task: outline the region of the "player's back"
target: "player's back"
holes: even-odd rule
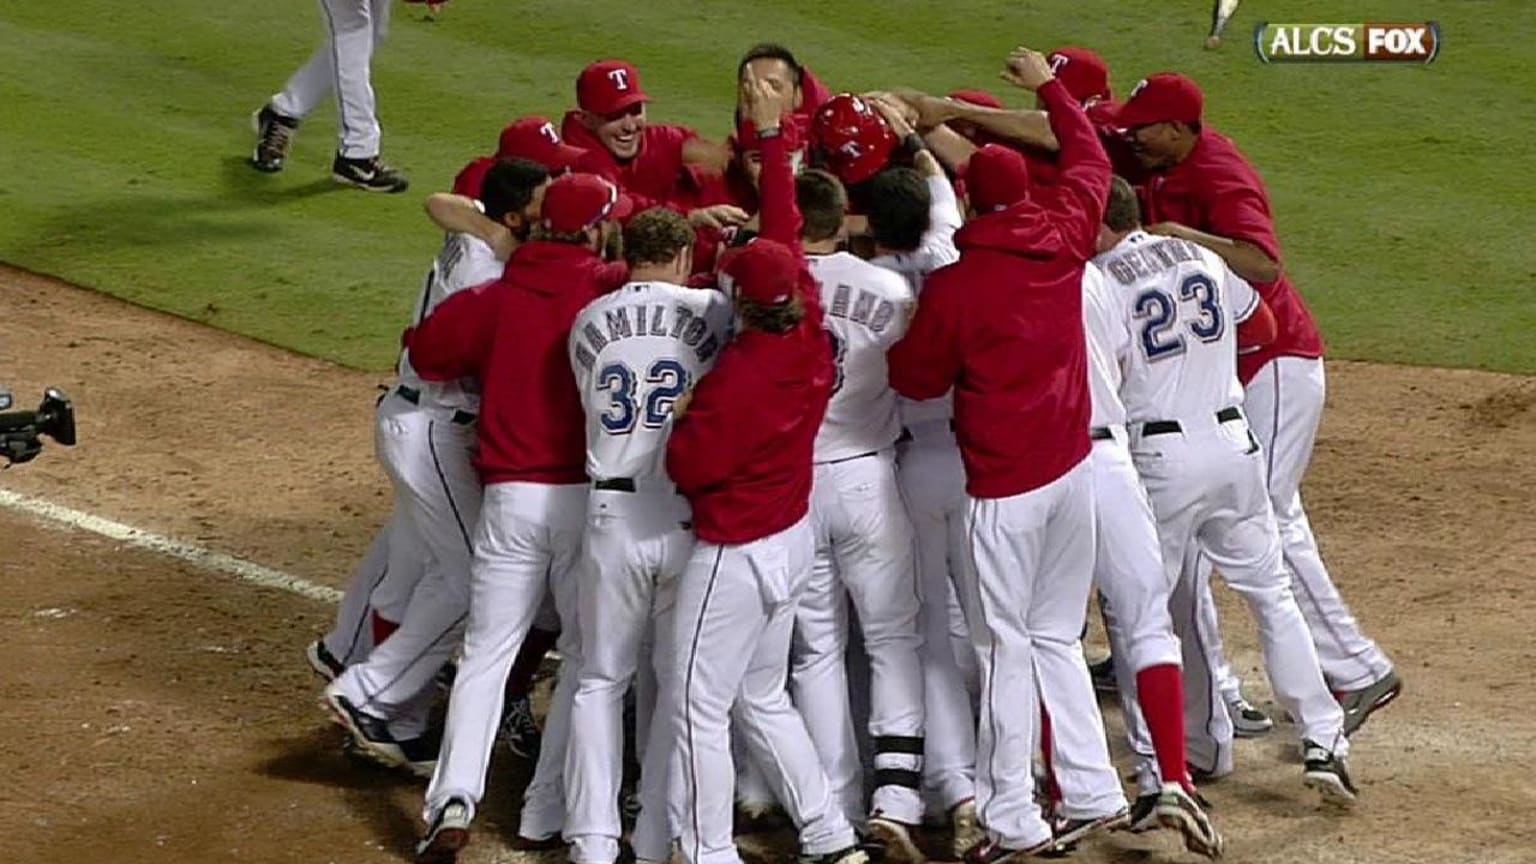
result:
[[[1121,300],[1131,338],[1123,360],[1125,376],[1120,389],[1129,422],[1204,418],[1242,402],[1242,391],[1236,376],[1236,328],[1257,308],[1258,296],[1249,285],[1232,273],[1216,253],[1185,240],[1135,231],[1096,260]]]
[[[728,298],[713,289],[695,289],[662,282],[633,282],[586,305],[571,329],[570,355],[586,417],[587,473],[593,479],[632,479],[638,482],[666,480],[665,453],[674,404],[711,367],[728,338],[733,312]]]
[[[504,262],[497,258],[492,248],[481,239],[465,233],[449,233],[425,278],[413,312],[411,323],[417,325],[446,298],[463,289],[498,279],[505,268]],[[454,382],[424,382],[410,365],[408,352],[402,351],[397,372],[401,383],[443,407],[474,413],[478,411],[479,395],[478,383],[470,379]]]
[[[825,327],[832,340],[836,370],[833,394],[815,442],[815,461],[822,462],[856,456],[892,446],[902,431],[895,392],[890,388],[886,352],[904,335],[914,298],[907,281],[897,274],[844,252],[808,257],[809,267],[819,286]]]

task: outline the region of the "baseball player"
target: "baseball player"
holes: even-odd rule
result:
[[[1279,332],[1274,343],[1239,357],[1238,376],[1245,386],[1244,407],[1265,454],[1266,483],[1282,537],[1285,563],[1314,640],[1326,679],[1346,711],[1346,730],[1351,732],[1376,710],[1395,699],[1402,686],[1390,660],[1376,643],[1364,635],[1325,568],[1298,492],[1322,416],[1325,393],[1323,341],[1311,313],[1283,269],[1267,192],[1260,177],[1228,138],[1202,127],[1203,97],[1196,83],[1182,76],[1164,72],[1139,83],[1115,122],[1127,129],[1132,149],[1149,175],[1140,188],[1150,233],[1179,237],[1213,249],[1238,274],[1254,285],[1274,312]]]
[[[435,692],[431,680],[457,647],[468,598],[471,528],[479,514],[481,489],[473,464],[480,385],[471,379],[430,384],[417,373],[408,350],[400,360],[398,384],[379,403],[376,439],[379,458],[396,489],[395,512],[388,534],[390,572],[371,593],[373,649],[365,662],[351,666],[325,689],[324,703],[334,719],[349,731],[363,752],[392,767],[409,767],[423,776],[430,773],[435,755],[423,750],[420,741]],[[450,233],[426,278],[412,321],[419,323],[446,299],[468,287],[497,279],[504,266],[489,244],[466,233]],[[489,218],[511,230],[523,227],[548,176],[543,167],[527,160],[496,164],[487,175],[480,194]]]
[[[1199,575],[1191,565],[1196,548],[1212,560],[1247,602],[1259,624],[1267,671],[1277,698],[1296,719],[1304,760],[1304,782],[1332,803],[1351,804],[1357,795],[1346,768],[1348,742],[1343,733],[1343,713],[1327,689],[1303,618],[1284,572],[1279,535],[1263,482],[1263,454],[1238,407],[1242,394],[1236,375],[1236,329],[1260,307],[1260,297],[1212,251],[1184,239],[1155,237],[1141,230],[1123,184],[1114,191],[1117,221],[1098,240],[1104,250],[1095,262],[1110,278],[1130,339],[1121,359],[1125,371],[1120,391],[1126,414],[1132,455],[1156,516],[1163,562],[1179,591],[1188,592]],[[1192,751],[1191,759],[1199,765],[1209,754]],[[1189,625],[1174,618],[1183,637]],[[1225,715],[1210,718],[1218,725]]]
[[[253,118],[258,140],[250,163],[257,170],[268,174],[283,170],[297,126],[329,95],[336,95],[340,130],[338,150],[331,167],[335,181],[373,192],[399,193],[409,188],[408,178],[379,158],[381,133],[375,110],[375,98],[371,82],[371,57],[376,46],[384,40],[389,25],[390,0],[320,0],[327,35],[325,42]]]
[[[691,505],[698,542],[679,583],[676,611],[676,697],[668,704],[676,749],[669,800],[683,858],[691,864],[741,861],[732,839],[733,766],[730,733],[733,702],[743,737],[799,829],[803,861],[850,864],[867,862],[852,828],[833,799],[804,724],[785,689],[795,608],[812,570],[814,539],[808,518],[814,439],[830,398],[834,372],[816,291],[799,248],[799,219],[788,155],[777,132],[789,102],[746,71],[742,106],[763,139],[762,235],[728,260],[722,275],[735,295],[741,330],[684,405],[678,407],[667,454],[667,470]]]
[[[564,832],[574,864],[612,864],[618,859],[621,821],[617,803],[622,773],[623,739],[621,720],[624,695],[650,647],[659,689],[667,691],[674,653],[671,648],[676,582],[694,545],[687,502],[677,493],[662,464],[675,401],[710,369],[726,340],[733,315],[729,301],[719,291],[682,287],[691,272],[692,229],[683,215],[662,207],[638,213],[624,228],[624,255],[630,266],[630,283],[586,306],[572,326],[568,349],[586,413],[587,473],[592,480],[579,572],[579,616],[600,626],[582,628],[582,659],[572,706],[573,719],[565,765],[567,816]],[[642,817],[632,843],[639,861],[666,861],[671,854],[666,819],[666,770],[672,750],[669,724],[652,722],[641,775]]]
[[[871,178],[888,165],[902,143],[890,128],[880,113],[864,98],[843,92],[829,99],[817,110],[812,124],[811,139],[827,169],[850,189]]]
[[[921,820],[921,757],[923,750],[923,689],[919,656],[918,597],[912,560],[912,530],[895,477],[894,445],[901,432],[895,393],[890,389],[885,354],[904,333],[915,298],[903,278],[839,249],[848,202],[842,186],[830,173],[812,169],[797,177],[797,200],[804,222],[801,235],[810,270],[819,288],[826,329],[833,343],[837,376],[831,401],[815,441],[811,520],[816,539],[815,569],[797,614],[792,690],[828,772],[832,787],[853,822],[864,817],[861,765],[849,705],[847,673],[847,603],[851,599],[872,667],[869,730],[874,746],[874,789],[867,829],[895,861],[925,861],[909,833]]]
[[[412,361],[423,378],[447,381],[474,374],[483,384],[476,463],[485,486],[481,516],[474,534],[469,607],[461,659],[451,695],[441,755],[426,796],[427,832],[417,848],[418,862],[452,862],[468,840],[475,806],[481,798],[509,669],[547,593],[553,594],[562,624],[560,652],[573,663],[580,664],[572,573],[579,547],[588,488],[584,464],[584,415],[565,352],[571,324],[580,309],[624,280],[624,267],[604,263],[600,254],[616,219],[626,216],[631,203],[613,184],[589,174],[567,174],[548,184],[532,240],[517,249],[499,281],[453,295],[404,338]],[[564,817],[564,794],[557,778],[565,756],[561,717],[568,718],[574,674],[566,674],[558,687],[539,764],[525,802],[519,836],[543,843],[558,834]]]
[[[377,531],[364,556],[355,569],[338,607],[334,627],[324,635],[306,646],[306,657],[312,669],[327,682],[331,681],[349,665],[364,659],[372,648],[369,599],[374,589],[388,572],[389,540],[392,524],[404,514],[392,513],[389,521]]]
[[[1128,808],[1109,758],[1080,643],[1093,566],[1092,478],[1088,464],[1090,411],[1082,314],[1082,273],[1091,254],[1111,173],[1108,160],[1084,112],[1054,77],[1044,55],[1021,48],[1009,57],[1006,74],[1015,84],[1037,92],[1049,107],[1050,124],[1062,146],[1060,191],[1042,201],[1031,200],[1023,158],[1004,148],[988,147],[973,157],[967,181],[974,218],[955,236],[960,261],[929,276],[907,335],[890,353],[891,384],[904,396],[933,399],[954,388],[955,423],[967,480],[966,532],[972,548],[961,569],[960,589],[982,677],[977,767],[977,811],[987,838],[966,854],[974,864],[984,864],[1035,855],[1125,821]],[[1037,719],[1042,702],[1055,723],[1058,769],[1071,772],[1080,794],[1064,804],[1064,830],[1053,832],[1033,799],[1031,767]],[[1000,153],[991,178],[977,178],[977,158]]]
[[[964,531],[964,471],[952,426],[952,400],[947,396],[928,401],[897,400],[905,435],[898,449],[898,479],[913,529],[920,604],[925,721],[923,776],[925,795],[934,810],[947,814],[952,830],[952,852],[957,858],[981,839],[975,808],[975,701],[979,672],[951,574],[966,551]],[[954,190],[931,152],[918,148],[911,167],[891,166],[872,177],[866,187],[866,213],[876,252],[870,263],[901,275],[916,298],[928,274],[959,259],[952,239],[962,220]],[[892,105],[874,98],[871,103],[903,141],[914,131]]]
[[[1160,823],[1181,831],[1189,850],[1215,858],[1221,854],[1224,843],[1200,805],[1186,768],[1184,699],[1180,647],[1169,612],[1169,598],[1173,585],[1163,564],[1154,516],[1127,446],[1124,405],[1120,402],[1121,360],[1130,347],[1130,334],[1124,320],[1124,305],[1096,266],[1083,272],[1084,307],[1093,413],[1091,430],[1095,518],[1097,528],[1094,582],[1117,613],[1108,632],[1126,682],[1121,688],[1130,730],[1141,731],[1143,718],[1150,735],[1132,734],[1132,744],[1138,756],[1137,774],[1139,794],[1132,807],[1131,827],[1139,831]],[[1116,176],[1110,200],[1111,209],[1135,200],[1128,183]],[[1123,228],[1125,215],[1113,209],[1106,212],[1106,225]]]

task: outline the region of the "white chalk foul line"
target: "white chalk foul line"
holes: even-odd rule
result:
[[[340,601],[342,593],[334,589],[236,557],[207,549],[43,500],[0,489],[0,507],[97,534],[110,539],[185,561],[203,569],[225,574],[245,582],[262,587],[279,589],[301,596],[334,604]]]

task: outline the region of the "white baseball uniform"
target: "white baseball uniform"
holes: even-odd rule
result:
[[[1094,580],[1105,599],[1105,614],[1131,747],[1138,757],[1138,780],[1142,794],[1156,792],[1161,784],[1154,752],[1137,700],[1136,672],[1155,666],[1181,664],[1181,650],[1168,609],[1173,580],[1163,563],[1155,518],[1127,446],[1125,408],[1120,398],[1121,365],[1132,345],[1123,303],[1097,267],[1087,267],[1084,274],[1084,310],[1089,358],[1089,378],[1093,409],[1091,425],[1096,541]]]
[[[719,292],[656,282],[634,282],[589,304],[576,318],[570,341],[571,360],[587,417],[587,473],[593,479],[578,575],[579,619],[597,626],[582,626],[581,664],[572,704],[572,723],[565,763],[566,820],[563,832],[575,864],[611,864],[618,859],[621,820],[617,802],[622,778],[624,695],[646,655],[648,644],[658,693],[637,705],[637,716],[648,715],[670,698],[675,587],[694,545],[688,504],[675,490],[664,468],[673,403],[711,368],[728,335],[734,313],[729,300]],[[642,742],[641,813],[632,842],[639,860],[661,861],[670,857],[670,833],[667,821],[667,769],[672,749],[667,722],[649,722],[650,742]],[[607,336],[601,343],[590,340],[589,327]],[[630,321],[647,321],[648,327],[631,329]]]
[[[1258,307],[1258,295],[1211,251],[1178,238],[1158,238],[1137,230],[1096,261],[1115,284],[1133,346],[1125,354],[1121,396],[1126,409],[1132,454],[1156,515],[1165,568],[1179,579],[1172,604],[1178,609],[1180,593],[1195,590],[1195,552],[1207,554],[1246,601],[1259,623],[1267,668],[1275,694],[1296,719],[1300,735],[1344,756],[1343,714],[1324,683],[1309,634],[1283,568],[1279,535],[1263,482],[1263,456],[1238,407],[1243,395],[1236,376],[1236,328]],[[1232,730],[1224,710],[1202,713],[1187,705],[1188,759],[1195,768],[1230,771]],[[1188,634],[1190,622],[1175,614],[1174,623],[1185,643],[1186,694],[1201,692],[1201,667]]]
[[[405,517],[393,520],[390,529],[389,574],[374,591],[373,608],[401,626],[361,663],[353,666],[332,685],[367,714],[391,720],[390,731],[397,738],[413,738],[423,731],[434,695],[433,678],[459,645],[468,607],[472,532],[479,517],[482,491],[472,460],[476,448],[474,420],[480,405],[476,381],[425,382],[412,369],[407,351],[400,359],[398,383],[379,404],[376,443],[378,455],[396,489],[395,511]],[[418,323],[452,293],[498,278],[505,266],[489,245],[469,234],[449,233],[425,280],[412,321]],[[424,575],[413,581],[413,567],[419,572],[423,558],[428,559]]]
[[[395,522],[403,518],[403,514],[392,512],[390,518],[376,533],[367,551],[354,570],[338,607],[334,627],[321,638],[327,651],[345,666],[364,660],[373,647],[372,630],[370,623],[370,599],[376,587],[384,581],[389,571],[390,533]]]
[[[896,481],[893,447],[901,431],[896,395],[890,387],[885,354],[904,334],[915,299],[907,282],[898,275],[845,252],[808,256],[809,267],[820,288],[826,330],[833,342],[837,374],[832,397],[815,443],[811,518],[817,541],[813,575],[796,614],[791,689],[827,771],[829,783],[850,822],[860,823],[864,815],[862,771],[849,701],[846,662],[848,643],[846,602],[851,597],[871,663],[870,732],[875,748],[872,812],[909,825],[921,822],[921,761],[923,742],[923,693],[917,594],[911,525]]]
[[[326,28],[326,40],[270,101],[273,110],[286,117],[303,120],[333,93],[338,99],[339,151],[346,158],[358,159],[375,157],[379,154],[381,133],[376,114],[374,93],[371,84],[371,60],[374,49],[387,35],[392,0],[320,0],[323,22]]]
[[[975,746],[975,702],[979,685],[979,672],[952,576],[969,546],[963,528],[966,501],[963,465],[951,425],[953,413],[951,397],[919,401],[900,398],[897,403],[906,434],[898,449],[898,479],[913,529],[919,590],[925,718],[923,773],[925,791],[933,810],[945,811],[974,796]],[[928,229],[914,252],[876,256],[871,263],[902,275],[916,297],[928,274],[959,259],[952,237],[962,222],[954,189],[944,176],[934,176],[927,181],[931,199]]]

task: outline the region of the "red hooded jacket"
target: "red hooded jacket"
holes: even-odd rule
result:
[[[624,283],[628,268],[603,262],[593,250],[571,244],[533,240],[518,247],[499,280],[453,294],[403,337],[414,367],[424,380],[453,380],[472,375],[482,383],[481,413],[478,424],[479,449],[476,464],[484,484],[515,482],[566,484],[585,483],[585,417],[568,356],[568,332],[579,311],[592,300]]]
[[[834,375],[830,344],[823,330],[818,288],[802,256],[798,293],[806,313],[797,329],[782,335],[750,331],[739,333],[721,354],[713,370],[701,379],[683,416],[676,421],[667,446],[667,471],[679,489],[691,503],[696,534],[703,541],[724,544],[746,543],[775,534],[796,524],[809,511],[814,441],[829,402]],[[761,236],[783,243],[800,254],[800,222],[787,149],[782,137],[763,141]]]
[[[572,111],[566,114],[562,122],[561,135],[567,144],[583,148],[587,151],[572,170],[596,174],[618,185],[634,202],[633,214],[655,206],[666,206],[685,211],[684,172],[683,147],[687,141],[697,137],[697,132],[686,127],[648,124],[643,130],[639,151],[634,158],[621,163],[581,121],[580,112]]]
[[[1094,249],[1112,175],[1109,160],[1090,121],[1060,83],[1052,80],[1037,91],[1047,104],[1051,126],[1061,144],[1056,191],[971,220],[954,237],[961,259],[929,276],[906,336],[889,352],[890,381],[899,394],[916,399],[934,399],[953,388],[957,436],[966,470],[968,495],[978,498],[1004,498],[1049,485],[1083,460],[1089,453],[1090,404],[1082,310],[1081,278]]]
[[[1146,225],[1172,220],[1203,232],[1253,243],[1278,263],[1282,261],[1268,193],[1261,178],[1231,140],[1209,129],[1203,130],[1193,150],[1179,164],[1145,178],[1139,189]],[[1314,358],[1324,356],[1324,342],[1311,312],[1283,269],[1278,279],[1269,283],[1254,283],[1254,287],[1273,312],[1278,330],[1275,341],[1257,350],[1239,355],[1238,378],[1246,385],[1266,363],[1279,356]]]

